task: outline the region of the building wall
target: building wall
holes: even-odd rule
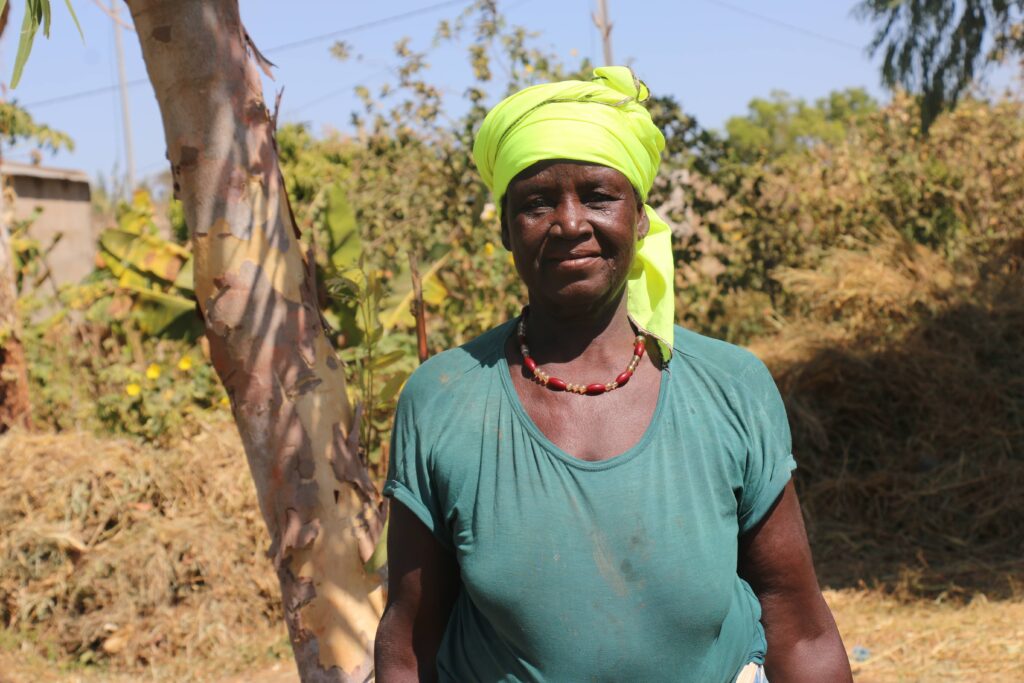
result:
[[[62,235],[60,241],[47,257],[47,262],[54,280],[58,285],[78,281],[92,271],[96,252],[96,237],[92,224],[89,183],[76,179],[19,175],[15,171],[4,178],[16,194],[13,210],[13,219],[20,220],[31,218],[38,208],[39,212],[29,228],[28,234],[46,248],[58,233]]]

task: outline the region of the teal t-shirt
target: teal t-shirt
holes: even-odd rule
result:
[[[758,523],[778,498],[795,467],[785,409],[770,373],[758,359],[744,349],[676,327],[673,356],[664,373],[657,405],[649,427],[635,446],[611,459],[590,463],[570,456],[545,437],[522,407],[511,380],[503,344],[514,328],[510,321],[464,346],[435,356],[414,372],[400,398],[393,432],[390,473],[384,492],[409,508],[458,559],[463,584],[436,660],[441,680],[486,683],[493,681],[683,681],[731,683],[746,662],[763,662],[766,646],[759,604],[749,585],[737,576],[738,537]]]

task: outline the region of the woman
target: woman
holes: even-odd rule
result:
[[[668,228],[644,202],[655,176],[664,139],[642,105],[648,90],[624,67],[597,68],[593,82],[567,81],[528,88],[503,101],[486,117],[473,150],[478,168],[499,204],[503,245],[511,251],[530,300],[522,316],[426,363],[412,376],[399,401],[386,494],[392,498],[389,546],[390,595],[376,642],[377,681],[755,681],[850,681],[850,669],[837,629],[818,587],[791,477],[790,435],[782,402],[767,368],[747,351],[673,326],[672,255]]]

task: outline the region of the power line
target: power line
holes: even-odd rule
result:
[[[55,97],[26,104],[21,106],[28,108],[33,108],[70,101],[114,91],[118,89],[120,85],[110,85]],[[126,82],[126,86],[130,87],[134,87],[148,82],[148,78],[134,79]]]
[[[858,45],[793,24],[744,8],[722,0],[702,0],[705,2],[731,11],[740,14],[813,38],[846,48],[862,52],[864,48]]]
[[[276,46],[264,51],[268,53],[284,51],[309,44],[331,39],[373,28],[409,18],[433,12],[437,10],[457,5],[470,5],[466,0],[445,0],[447,1],[438,3],[418,9],[386,17],[332,32],[311,37]]]
[[[307,108],[321,103],[346,92],[350,91],[356,86],[369,80],[392,71],[392,68],[385,66],[339,88],[323,94],[313,99],[288,109],[285,113],[286,117],[294,115]]]
[[[310,37],[279,45],[263,50],[264,53],[269,53],[281,52],[303,46],[382,26],[456,5],[470,5],[466,0],[448,0],[414,10],[397,14],[338,30],[333,32]],[[75,100],[109,92],[118,89],[119,85],[111,85],[67,94],[22,105],[27,108],[36,108]],[[126,87],[135,87],[149,82],[148,78],[140,78],[125,82]]]

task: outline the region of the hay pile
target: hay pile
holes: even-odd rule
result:
[[[1024,580],[1024,495],[1024,340],[1024,237],[983,262],[951,264],[931,251],[892,235],[873,245],[854,245],[831,253],[817,270],[786,271],[779,278],[805,305],[799,316],[784,323],[777,335],[752,345],[774,372],[790,412],[801,493],[823,579],[834,585],[854,585],[862,578],[923,595],[980,591],[998,594],[1017,593]]]
[[[283,635],[277,582],[265,553],[268,542],[237,435],[231,424],[222,422],[173,449],[156,451],[128,441],[100,439],[85,433],[54,435],[8,434],[0,438],[4,462],[0,494],[0,620],[23,643],[36,643],[37,654],[57,661],[102,662],[116,671],[197,658],[213,662],[244,657],[249,632],[273,629]]]

